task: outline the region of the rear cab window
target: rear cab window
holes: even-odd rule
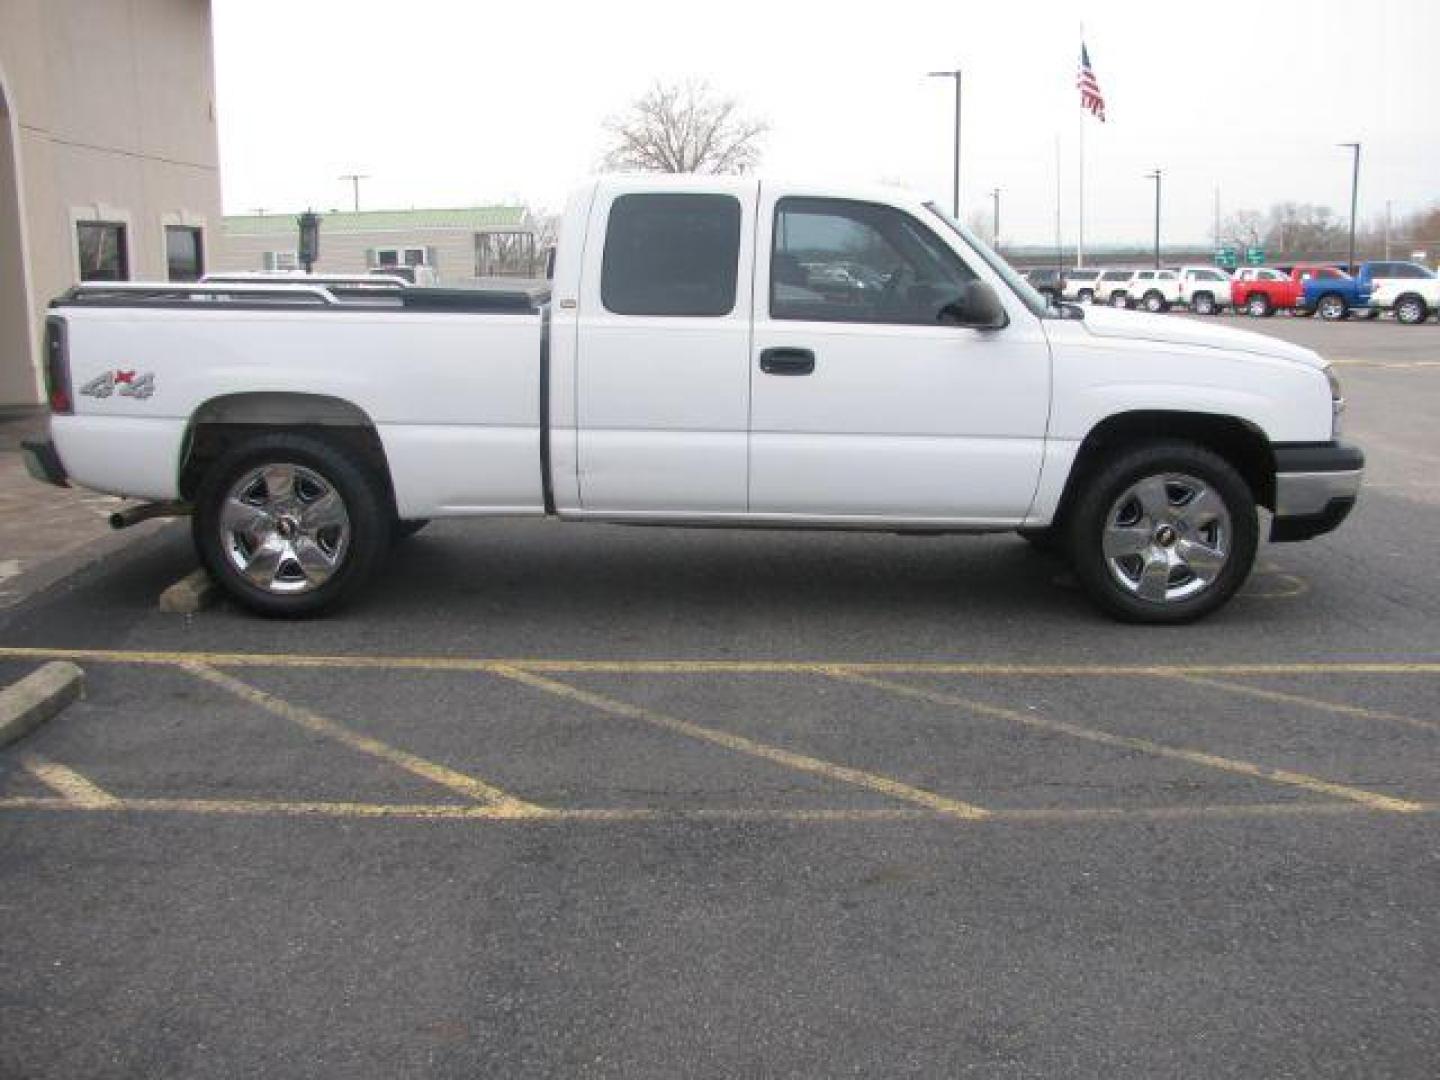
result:
[[[602,306],[612,314],[634,316],[692,317],[723,317],[735,309],[741,234],[741,204],[735,196],[721,194],[656,192],[619,195],[611,206],[604,243],[600,285]]]

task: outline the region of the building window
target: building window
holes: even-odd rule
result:
[[[534,234],[529,231],[501,231],[477,233],[475,237],[476,263],[475,277],[534,277],[539,267],[536,256]]]
[[[203,242],[202,229],[195,227],[166,225],[165,234],[168,280],[175,282],[197,282],[204,274]]]
[[[264,252],[262,266],[263,271],[269,273],[293,273],[299,271],[298,253],[292,249],[287,251],[276,251]]]
[[[123,223],[84,221],[76,224],[80,279],[82,282],[99,281],[124,281],[129,279],[128,252],[126,227]]]
[[[373,249],[371,253],[371,268],[408,267],[427,266],[431,265],[430,249],[421,247],[398,247],[400,248]]]

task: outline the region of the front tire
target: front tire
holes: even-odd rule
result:
[[[306,435],[276,433],[249,438],[227,451],[206,473],[195,499],[193,535],[200,558],[213,579],[242,606],[266,616],[295,617],[317,614],[348,600],[367,583],[381,564],[391,541],[391,512],[384,488],[367,467],[348,452],[324,440]]]
[[[1247,579],[1255,560],[1259,531],[1255,499],[1247,483],[1225,459],[1201,446],[1189,442],[1156,441],[1121,450],[1104,463],[1085,481],[1070,518],[1069,545],[1077,578],[1093,602],[1121,621],[1149,624],[1179,624],[1202,618],[1225,604]]]
[[[1165,313],[1170,306],[1160,292],[1153,290],[1145,294],[1142,303],[1144,310],[1151,313]]]
[[[1217,313],[1219,307],[1211,293],[1198,293],[1193,297],[1192,306],[1195,315],[1210,316]]]
[[[1079,303],[1088,305],[1093,303],[1094,299],[1094,295],[1093,290],[1087,289],[1081,289],[1076,296]]]
[[[1110,306],[1116,308],[1129,308],[1129,302],[1125,293],[1117,291],[1111,294],[1109,302]]]

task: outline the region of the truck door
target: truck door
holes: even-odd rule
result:
[[[975,255],[941,237],[949,226],[918,207],[914,214],[892,206],[831,198],[783,197],[762,188],[757,247],[755,332],[750,372],[752,381],[750,512],[822,518],[1015,523],[1027,513],[1038,480],[1048,417],[1050,386],[1050,352],[1039,318],[997,281],[1012,320],[1004,330],[982,331],[941,324],[939,311],[976,278]]]
[[[657,515],[743,513],[746,508],[751,274],[757,182],[719,179],[684,190],[646,190],[644,181],[602,182],[596,194],[585,241],[584,271],[578,300],[576,402],[578,488],[582,510]]]

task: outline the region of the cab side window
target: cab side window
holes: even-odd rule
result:
[[[608,219],[601,275],[601,299],[606,310],[619,315],[643,316],[716,317],[728,315],[735,307],[742,208],[734,196],[710,194],[656,193],[622,195],[613,201]]]
[[[781,199],[776,206],[770,269],[770,314],[774,319],[874,323],[892,323],[934,326],[944,322],[946,308],[959,300],[976,274],[928,228],[908,214],[892,207],[846,200],[795,197]]]

